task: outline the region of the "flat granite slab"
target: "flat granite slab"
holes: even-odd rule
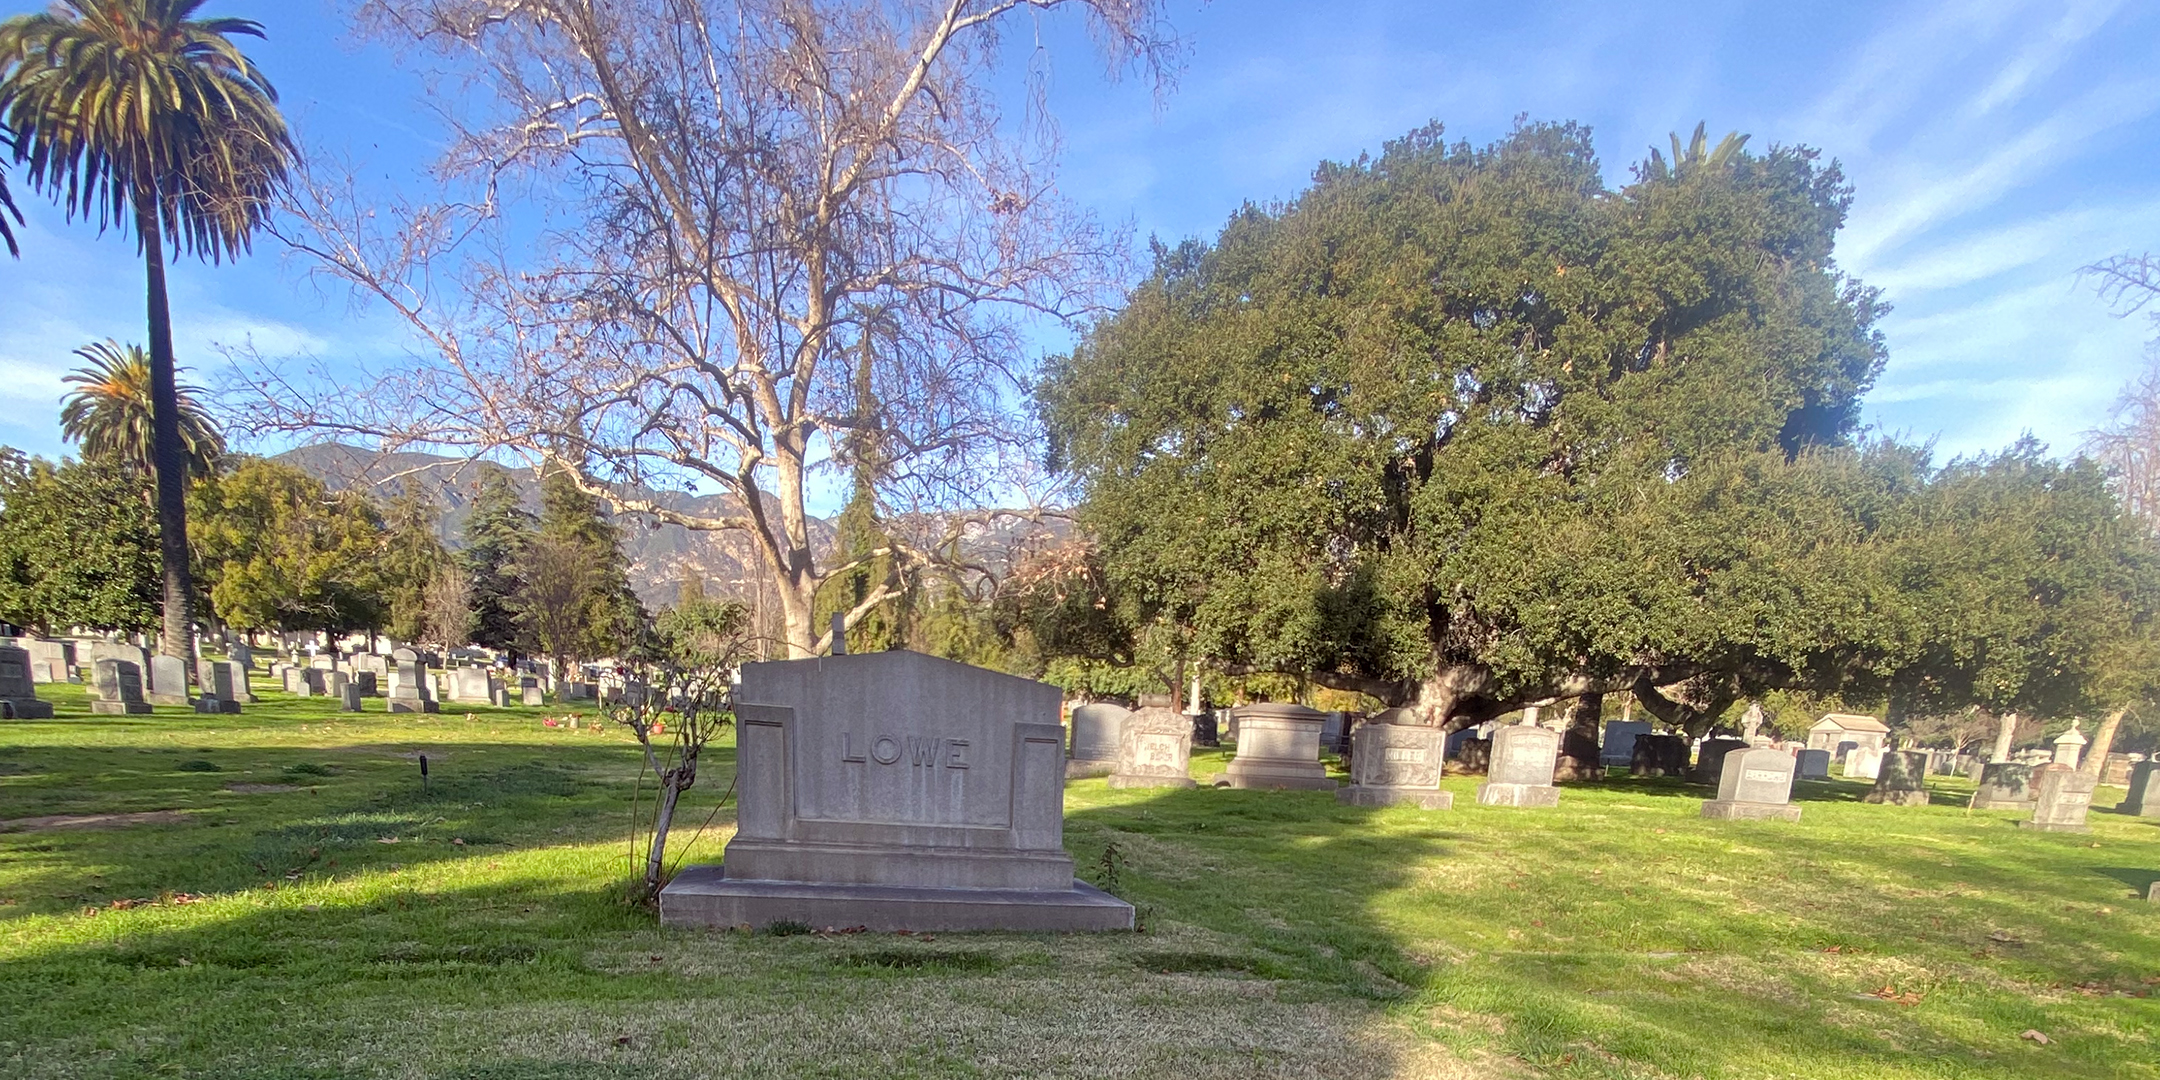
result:
[[[1802,812],[1800,807],[1788,804],[1777,804],[1732,800],[1710,800],[1702,804],[1701,817],[1715,819],[1800,821]]]
[[[659,894],[662,925],[692,927],[763,927],[779,921],[795,921],[819,928],[863,928],[875,932],[1000,930],[1069,932],[1131,930],[1134,925],[1134,907],[1078,879],[1068,891],[1043,891],[854,885],[727,879],[720,864],[685,867]]]

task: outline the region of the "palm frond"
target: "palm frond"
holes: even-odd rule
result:
[[[151,358],[143,347],[109,340],[86,345],[73,352],[87,363],[63,377],[63,381],[77,387],[64,397],[60,420],[64,439],[79,444],[86,459],[113,462],[147,475],[154,471],[154,417]],[[208,475],[224,453],[224,440],[198,401],[199,387],[176,383],[180,435],[188,471],[192,476]]]

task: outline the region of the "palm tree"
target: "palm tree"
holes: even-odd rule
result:
[[[192,589],[185,518],[185,462],[164,269],[166,246],[216,262],[245,253],[285,180],[294,147],[268,80],[230,39],[236,35],[263,37],[260,25],[246,19],[194,19],[204,0],[57,0],[51,11],[0,22],[0,125],[11,131],[27,187],[54,195],[70,216],[96,217],[100,228],[134,229],[146,267],[154,463],[164,571],[163,654],[192,658]]]
[[[24,220],[20,211],[12,199],[5,174],[0,172],[0,244],[4,244],[11,255],[19,257],[20,252],[9,222],[11,216],[16,224],[21,224]],[[12,150],[13,143],[4,130],[0,130],[0,150]]]
[[[82,387],[67,394],[61,414],[63,437],[80,444],[86,458],[114,461],[141,474],[155,473],[151,358],[139,344],[123,346],[109,340],[74,350],[89,365],[74,370],[63,380]],[[196,388],[175,382],[175,395],[185,466],[192,477],[209,476],[224,451],[223,439],[195,399]]]

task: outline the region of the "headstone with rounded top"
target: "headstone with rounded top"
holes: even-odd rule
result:
[[[1802,809],[1789,803],[1796,763],[1794,755],[1773,747],[1758,747],[1731,751],[1722,757],[1718,797],[1703,804],[1702,817],[1718,819],[1761,819],[1799,821]]]
[[[1525,807],[1548,807],[1557,805],[1559,792],[1553,782],[1560,737],[1560,732],[1528,724],[1499,727],[1494,733],[1487,781],[1478,788],[1477,799],[1480,804]]]
[[[1918,751],[1892,750],[1883,753],[1874,788],[1862,800],[1867,803],[1909,806],[1922,806],[1930,804],[1926,781],[1929,754]]]
[[[1339,786],[1319,760],[1320,737],[1325,715],[1317,710],[1291,703],[1255,703],[1236,709],[1238,732],[1237,752],[1218,784],[1236,788],[1261,789],[1311,789],[1334,790]]]
[[[1407,803],[1434,810],[1451,808],[1453,794],[1439,790],[1445,739],[1442,730],[1428,726],[1368,722],[1352,729],[1350,762],[1351,784],[1337,792],[1338,800],[1349,805],[1378,806]]]
[[[2128,792],[2126,798],[2117,807],[2118,812],[2136,816],[2160,818],[2160,760],[2148,759],[2132,764],[2127,782]]]
[[[1057,687],[917,653],[893,651],[744,664],[734,702],[738,738],[737,829],[720,865],[685,868],[660,892],[660,921],[672,926],[762,927],[778,922],[884,931],[1131,929],[1133,907],[1077,880],[1063,843],[1064,739]]]
[[[153,708],[143,699],[140,668],[129,660],[101,659],[93,663],[91,711],[95,714],[109,715],[147,714]]]
[[[31,655],[28,650],[18,646],[0,645],[0,718],[17,719],[40,719],[53,717],[52,704],[36,697]]]
[[[105,641],[92,642],[89,651],[89,664],[94,665],[97,660],[106,659],[120,660],[135,665],[139,677],[148,671],[150,661],[148,651],[127,642]]]
[[[2032,818],[2019,823],[2021,827],[2044,831],[2065,832],[2087,832],[2086,816],[2090,808],[2097,778],[2067,764],[2051,763],[2038,768],[2034,780],[2035,800]]]
[[[1726,755],[1734,751],[1747,749],[1749,744],[1746,740],[1727,736],[1719,736],[1704,740],[1697,750],[1697,761],[1691,777],[1698,784],[1722,784],[1723,762]]]
[[[1111,788],[1192,788],[1197,785],[1190,775],[1189,762],[1194,729],[1190,717],[1165,708],[1147,708],[1129,713],[1119,721],[1119,741],[1118,756],[1107,782]]]
[[[1121,726],[1131,711],[1112,703],[1090,702],[1071,709],[1069,750],[1065,770],[1069,778],[1100,776],[1116,771],[1121,750]]]

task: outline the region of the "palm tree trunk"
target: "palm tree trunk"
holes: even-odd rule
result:
[[[146,264],[153,427],[153,458],[163,571],[163,630],[158,652],[185,660],[184,669],[192,673],[195,659],[192,625],[192,583],[185,509],[186,467],[179,426],[174,353],[161,237],[154,193],[138,188],[135,200],[136,224]]]

